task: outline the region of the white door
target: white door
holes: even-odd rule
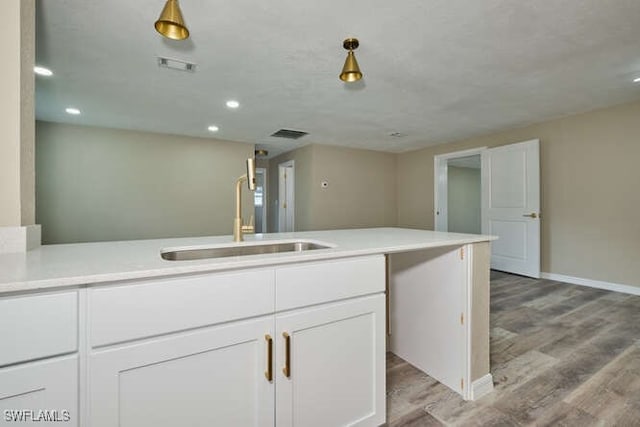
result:
[[[90,359],[90,418],[92,427],[103,427],[250,426],[274,426],[274,381],[267,378],[270,346],[266,337],[272,334],[274,318],[270,316],[248,321],[235,322],[224,326],[147,341],[118,348],[95,352]]]
[[[295,192],[295,176],[294,161],[291,160],[279,165],[279,204],[278,208],[279,232],[292,232],[295,228],[295,200],[294,196]]]
[[[540,277],[540,192],[539,139],[485,150],[482,155],[482,233],[499,236],[499,240],[492,242],[491,268],[512,273],[538,278]]]
[[[62,425],[71,427],[79,425],[79,414],[77,410],[78,400],[78,383],[77,379],[78,367],[77,355],[38,362],[28,363],[0,369],[0,426],[18,425],[39,426]]]
[[[276,367],[276,423],[278,427],[379,426],[385,422],[385,344],[384,340],[385,310],[385,296],[379,295],[295,311],[289,314],[276,316]]]

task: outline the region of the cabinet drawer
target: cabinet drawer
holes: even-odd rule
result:
[[[305,264],[295,266],[278,268],[276,272],[276,310],[280,311],[379,292],[383,292],[385,288],[385,266],[384,255],[373,256],[344,260]]]
[[[90,290],[90,340],[92,347],[101,346],[210,325],[218,323],[272,313],[274,309],[274,269],[261,269],[236,273],[224,273],[185,277],[127,284]]]
[[[78,355],[72,355],[41,361],[27,363],[0,369],[0,426],[41,425],[46,425],[50,426],[58,424],[67,427],[75,427],[79,426],[78,397]],[[20,420],[19,411],[34,411],[35,416],[40,411],[44,411],[50,419],[59,421],[28,422],[28,418]]]
[[[0,351],[0,366],[36,359],[73,352],[77,350],[77,316],[78,310],[77,291],[64,293],[14,297],[0,299],[0,340],[2,351]]]

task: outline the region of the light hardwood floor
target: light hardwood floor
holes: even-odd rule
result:
[[[491,284],[491,369],[495,387],[493,393],[475,402],[465,402],[456,394],[390,352],[387,356],[387,409],[389,426],[605,426],[640,426],[640,297],[545,280],[536,280],[492,271]]]

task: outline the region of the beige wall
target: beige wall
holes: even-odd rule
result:
[[[21,65],[20,94],[21,103],[20,114],[20,139],[21,143],[20,160],[21,219],[21,225],[30,225],[35,223],[35,85],[33,69],[35,58],[35,0],[19,0],[21,4]]]
[[[633,103],[517,129],[402,154],[398,158],[398,222],[400,226],[433,229],[433,155],[483,146],[496,146],[539,138],[541,143],[542,229],[542,271],[597,280],[640,286],[640,264],[636,259],[640,246],[639,197],[640,170],[638,164],[640,150],[640,103]]]
[[[385,226],[395,226],[397,221],[396,196],[396,154],[323,145],[314,145],[314,150],[311,189],[312,198],[311,213],[311,229],[331,229]],[[327,181],[330,185],[325,189],[321,188],[321,181]]]
[[[481,178],[480,169],[473,168],[459,167],[449,165],[447,168],[448,172],[447,187],[448,191],[447,200],[447,206],[448,214],[447,219],[448,227],[448,231],[453,232],[477,234],[481,234]]]
[[[396,154],[323,145],[309,145],[287,153],[270,160],[270,180],[271,230],[277,230],[277,206],[274,201],[278,196],[278,164],[288,160],[295,160],[296,231],[384,226],[396,226]],[[326,181],[330,184],[325,189],[321,188],[321,181]]]
[[[3,59],[2,79],[0,79],[0,160],[0,227],[9,226],[32,225],[35,219],[34,202],[34,120],[33,99],[34,87],[33,66],[35,46],[34,38],[35,12],[33,0],[4,0],[3,5],[3,22],[0,28],[0,49]]]
[[[42,225],[43,243],[59,243],[207,235],[228,235],[232,233],[236,178],[246,172],[245,159],[253,155],[253,145],[207,139],[41,122],[37,122],[37,220]],[[244,194],[244,216],[247,220],[252,212],[252,199],[248,189]]]

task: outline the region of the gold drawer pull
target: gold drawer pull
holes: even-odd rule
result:
[[[285,332],[282,334],[285,340],[285,367],[283,368],[283,372],[285,376],[285,377],[290,378],[291,376],[290,354],[290,335]]]
[[[267,343],[267,369],[265,372],[265,376],[270,383],[273,379],[273,339],[269,334],[265,335],[265,339]]]
[[[532,214],[527,214],[523,215],[523,217],[527,217],[534,218],[534,219],[538,217],[539,216],[535,213],[530,213]]]

